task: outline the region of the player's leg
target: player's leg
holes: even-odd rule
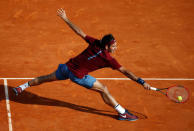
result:
[[[137,116],[134,115],[129,112],[125,109],[119,104],[118,103],[110,93],[108,90],[108,88],[101,83],[100,83],[97,79],[95,83],[94,81],[93,87],[91,89],[100,93],[105,103],[111,106],[111,107],[115,108],[115,109],[119,114],[119,118],[117,119],[122,120],[134,121],[138,119]]]
[[[114,106],[118,105],[118,103],[112,96],[108,90],[109,89],[97,80],[93,85],[93,87],[91,89],[100,93],[105,103],[112,107],[116,107]],[[124,113],[124,110],[123,111]]]
[[[33,86],[39,85],[46,82],[49,82],[58,80],[56,76],[56,71],[50,74],[46,75],[45,75],[38,77],[35,78],[19,86],[15,88],[13,88],[13,90],[15,93],[17,95],[23,91],[27,88]]]
[[[52,73],[47,75],[39,76],[41,77],[36,77],[36,78],[25,83],[15,88],[13,88],[13,90],[15,93],[17,95],[27,88],[33,86],[39,85],[43,83],[48,82],[59,80],[63,80],[68,79],[68,73],[67,75],[66,70],[67,68],[65,64],[59,64],[58,69]]]
[[[105,103],[111,106],[112,107],[117,107],[119,104],[118,103],[113,97],[108,90],[108,88],[101,83],[100,83],[97,79],[95,83],[94,83],[92,88],[91,89],[100,93]],[[124,108],[120,106],[120,108],[118,108],[118,112],[123,114],[125,111],[125,109]]]
[[[119,114],[119,118],[117,119],[122,120],[134,121],[138,119],[136,116],[130,113],[126,110],[119,104],[118,103],[113,97],[108,90],[109,89],[93,77],[89,75],[84,76],[82,79],[80,79],[73,75],[74,74],[70,72],[69,78],[74,82],[82,86],[88,88],[86,89],[90,89],[96,91],[100,93],[105,103],[116,109],[116,110]]]
[[[31,80],[31,81],[28,82],[29,86],[34,86],[42,84],[42,83],[54,81],[58,80],[56,76],[56,71],[50,74],[46,75],[44,75],[39,77],[35,77],[37,78]]]
[[[82,86],[88,88],[86,89],[91,89],[96,91],[100,93],[105,103],[113,107],[115,107],[117,104],[118,106],[118,104],[114,98],[112,97],[107,88],[108,87],[106,87],[98,81],[96,80],[97,79],[89,75],[86,75],[81,79],[78,78],[70,72],[70,79],[74,82]],[[123,111],[124,113],[124,110]]]

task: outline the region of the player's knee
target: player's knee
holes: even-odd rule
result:
[[[109,94],[108,88],[105,86],[102,87],[102,92],[106,94]]]
[[[108,94],[109,92],[107,87],[101,83],[97,81],[98,82],[95,82],[93,87],[92,88],[92,89],[97,91],[101,93]]]

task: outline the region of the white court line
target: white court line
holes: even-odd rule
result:
[[[194,78],[143,78],[141,79],[148,80],[173,80],[171,81],[175,80],[173,81],[182,80],[180,81],[187,80],[194,80]],[[126,78],[96,78],[99,80],[130,80],[132,79]]]
[[[174,81],[180,81],[178,80],[183,81],[191,81],[189,80],[193,81],[194,79],[194,78],[142,78],[145,80],[159,80]],[[102,80],[130,80],[132,79],[126,78],[97,78],[95,79]],[[35,79],[33,78],[0,78],[1,79],[2,79],[6,80],[4,79],[9,80],[24,80],[27,79],[25,80],[30,79]]]
[[[9,99],[8,88],[7,83],[7,79],[4,79],[4,84],[5,92],[6,104],[8,117],[9,131],[12,131],[12,126],[11,113]]]
[[[20,80],[24,79],[22,80],[29,79],[35,79],[33,78],[0,78],[1,79],[14,80],[19,80],[22,79]]]

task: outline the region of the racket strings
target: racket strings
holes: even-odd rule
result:
[[[172,87],[168,89],[168,91],[167,96],[172,100],[176,102],[183,102],[187,101],[187,100],[189,96],[189,94],[187,90],[182,86],[174,86],[176,87]],[[181,101],[177,99],[179,98],[177,97],[180,97],[181,95],[182,100]]]

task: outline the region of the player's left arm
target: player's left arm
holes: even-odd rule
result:
[[[146,89],[150,89],[150,85],[143,80],[142,78],[138,77],[130,71],[125,68],[125,67],[122,66],[117,70],[126,76],[127,77],[134,81],[135,81],[140,84]]]
[[[75,33],[84,39],[85,39],[86,35],[81,29],[70,21],[67,16],[65,10],[61,9],[58,9],[57,14],[58,12],[58,16],[60,16],[67,24]]]

